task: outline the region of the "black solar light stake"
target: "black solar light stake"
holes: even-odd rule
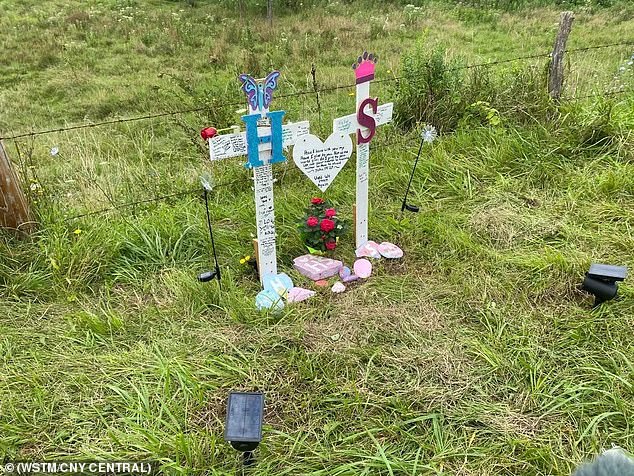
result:
[[[401,211],[401,215],[405,209],[406,210],[415,213],[419,212],[419,207],[414,205],[408,204],[407,199],[408,195],[414,175],[422,150],[423,145],[425,140],[421,138],[421,140],[417,156],[412,170],[410,174],[408,185],[402,202]]]
[[[421,140],[418,152],[414,164],[413,168],[410,174],[408,185],[402,202],[401,211],[401,217],[405,209],[406,210],[415,213],[419,213],[419,208],[418,206],[407,203],[408,196],[413,179],[422,150],[424,143],[428,142],[430,143],[434,141],[437,136],[437,132],[433,126],[427,126],[423,129],[423,133],[421,135]]]
[[[213,254],[215,267],[214,271],[207,271],[198,275],[198,281],[203,282],[208,282],[214,279],[217,279],[221,290],[221,275],[217,257],[211,221],[209,209],[208,194],[212,189],[210,182],[205,178],[201,176],[201,182],[203,187],[207,221]]]
[[[228,400],[226,417],[224,439],[229,442],[234,449],[243,453],[243,461],[244,465],[252,465],[255,461],[253,452],[257,447],[262,439],[262,427],[264,403],[264,397],[263,393],[257,392],[231,392]]]
[[[602,264],[591,264],[590,270],[587,272],[581,287],[584,290],[595,296],[595,307],[606,301],[613,299],[616,295],[618,290],[617,281],[623,281],[627,276],[627,267]]]

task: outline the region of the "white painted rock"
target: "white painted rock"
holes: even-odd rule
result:
[[[261,311],[267,309],[274,311],[281,311],[284,307],[284,302],[282,297],[274,291],[270,289],[264,289],[257,295],[255,300],[256,308]]]
[[[368,241],[363,245],[356,250],[356,255],[358,258],[365,257],[377,258],[381,258],[381,254],[379,250],[379,246],[376,242],[372,241]]]
[[[343,265],[341,261],[328,258],[322,256],[318,256],[307,254],[294,259],[294,267],[298,272],[314,281],[316,281],[333,276],[340,270]]]
[[[293,159],[297,166],[322,192],[327,189],[351,156],[353,149],[353,144],[350,135],[341,133],[332,133],[324,143],[316,136],[309,134],[305,135],[298,139],[293,148]]]
[[[299,287],[292,287],[288,292],[287,299],[289,303],[300,302],[308,299],[316,294],[316,292],[311,290],[306,289]]]
[[[379,253],[384,257],[390,259],[395,259],[402,258],[404,253],[397,245],[387,242],[382,242],[378,247]]]
[[[360,278],[365,279],[371,275],[372,271],[372,264],[366,259],[358,259],[354,264],[354,271],[356,275]]]
[[[286,297],[289,290],[294,287],[292,280],[286,273],[281,273],[277,275],[269,275],[264,277],[263,282],[263,287],[274,292],[280,296]]]
[[[346,288],[344,284],[341,282],[338,281],[332,286],[331,291],[334,293],[340,293],[344,292]]]

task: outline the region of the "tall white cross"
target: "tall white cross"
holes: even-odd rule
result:
[[[261,285],[267,276],[277,276],[276,240],[273,187],[272,164],[286,160],[282,153],[283,149],[296,143],[299,137],[309,134],[309,121],[304,121],[282,126],[283,111],[268,112],[268,109],[279,72],[272,72],[262,84],[256,84],[255,80],[245,75],[240,75],[249,103],[249,114],[242,117],[247,129],[243,132],[212,137],[209,141],[211,161],[240,156],[249,156],[245,167],[253,169],[256,213],[257,237],[257,262]]]
[[[364,52],[353,65],[356,79],[356,113],[338,118],[333,121],[333,132],[349,134],[356,133],[357,142],[355,225],[355,240],[357,249],[365,244],[368,240],[368,208],[370,143],[376,131],[376,127],[391,122],[393,110],[393,102],[378,106],[378,98],[370,98],[370,83],[374,76],[375,67],[377,59],[374,55]]]

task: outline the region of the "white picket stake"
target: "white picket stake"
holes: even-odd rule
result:
[[[337,133],[356,134],[357,139],[356,192],[355,217],[355,240],[357,249],[364,245],[368,240],[369,190],[370,162],[370,142],[361,140],[373,134],[377,127],[386,124],[392,120],[393,102],[376,107],[376,111],[368,110],[369,104],[363,105],[370,96],[370,83],[374,76],[376,57],[365,52],[355,65],[355,75],[357,79],[356,94],[356,113],[338,118],[333,121],[333,132]],[[365,122],[371,124],[372,128],[360,124],[359,119],[362,115]]]
[[[257,246],[257,259],[260,281],[263,286],[266,278],[277,274],[276,237],[273,186],[272,160],[273,140],[258,144],[258,158],[261,163],[254,166],[248,165],[253,168],[254,192],[254,197],[256,212]],[[209,140],[210,159],[214,161],[229,158],[248,155],[247,131],[215,136]],[[302,137],[309,134],[309,121],[304,121],[281,126],[282,146],[285,149],[294,144]],[[263,108],[258,101],[258,107],[254,107],[249,103],[249,114],[262,114],[264,118],[258,121],[257,137],[271,136],[272,129],[267,118],[268,113],[268,107]]]

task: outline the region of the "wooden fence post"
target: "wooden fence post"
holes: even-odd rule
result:
[[[33,223],[30,217],[30,213],[28,203],[5,149],[4,144],[0,140],[0,228],[6,228],[21,231],[27,233],[32,231]]]
[[[316,68],[315,63],[312,63],[311,69],[311,73],[313,85],[313,88],[316,95],[316,103],[318,112],[319,122],[320,128],[321,126],[321,122],[322,118],[321,111],[320,97],[319,92],[316,76]]]
[[[572,23],[574,19],[574,13],[571,11],[563,11],[560,16],[560,20],[559,29],[555,41],[553,49],[549,71],[548,86],[548,91],[552,99],[557,100],[561,97],[563,87],[564,75],[564,63],[563,63],[567,40],[571,31]]]
[[[268,0],[267,3],[267,18],[269,26],[270,27],[272,27],[273,19],[273,0]]]

